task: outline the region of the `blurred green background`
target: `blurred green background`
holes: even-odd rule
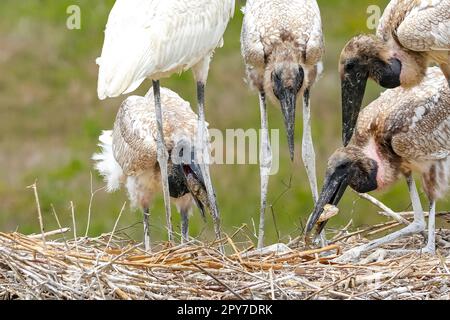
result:
[[[58,228],[51,211],[54,207],[63,225],[71,226],[70,201],[74,203],[78,231],[84,235],[91,193],[90,179],[92,171],[94,189],[102,187],[103,182],[92,169],[91,155],[97,151],[97,138],[102,129],[111,129],[118,108],[124,97],[99,101],[96,95],[97,67],[94,61],[101,51],[104,27],[114,0],[21,0],[2,0],[0,4],[0,231],[38,232],[39,228],[33,191],[25,188],[36,180],[46,229]],[[340,145],[340,84],[337,69],[339,53],[348,39],[357,33],[370,32],[366,27],[368,5],[378,5],[383,9],[388,0],[318,0],[322,15],[326,42],[325,73],[312,91],[313,131],[317,156],[319,184],[322,180],[328,156]],[[244,69],[240,54],[239,37],[243,14],[238,10],[245,1],[237,1],[235,16],[225,33],[225,46],[217,51],[212,63],[207,91],[207,118],[212,128],[258,128],[260,124],[258,98],[244,83]],[[273,214],[269,211],[267,218],[267,243],[285,239],[298,234],[313,206],[304,168],[300,159],[301,133],[301,111],[298,117],[296,137],[297,142],[295,164],[290,163],[281,115],[277,107],[269,107],[269,119],[271,128],[281,128],[281,169],[278,175],[270,178],[269,203],[273,205]],[[224,230],[230,234],[245,222],[253,230],[253,221],[258,222],[259,202],[259,168],[255,165],[222,165],[211,168],[221,210]],[[91,203],[92,222],[89,234],[94,235],[111,231],[126,197],[124,190],[111,194],[99,191]],[[355,227],[383,220],[376,213],[377,209],[348,191],[340,205],[341,214],[328,225],[332,228],[343,227],[351,218]],[[162,85],[173,89],[195,106],[195,88],[191,72],[162,80]],[[375,194],[397,211],[409,208],[409,199],[404,182],[400,182],[385,194]],[[142,235],[141,214],[126,207],[119,223],[120,228],[130,226],[126,234],[139,241]],[[152,233],[154,239],[162,240],[166,237],[162,200],[158,197],[152,212]],[[206,226],[196,213],[191,222],[191,235],[209,239],[213,238],[211,218]],[[66,29],[67,7],[73,4],[80,6],[82,22],[81,30]],[[370,82],[366,102],[378,96],[380,90]],[[136,94],[144,94],[150,87],[148,80]],[[179,231],[179,216],[174,211],[174,224]]]

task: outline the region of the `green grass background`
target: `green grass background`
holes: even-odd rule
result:
[[[102,129],[111,128],[118,108],[124,97],[99,101],[96,95],[97,67],[94,60],[100,53],[103,40],[103,32],[109,11],[113,4],[113,0],[2,0],[0,4],[0,231],[35,232],[39,230],[33,191],[25,188],[36,180],[46,229],[57,228],[52,213],[52,204],[64,225],[71,225],[69,203],[73,200],[78,230],[84,234],[90,198],[90,175],[92,170],[94,190],[104,185],[93,170],[90,157],[97,149],[97,138]],[[312,92],[313,134],[316,148],[319,184],[322,180],[327,158],[340,144],[340,86],[337,63],[340,51],[349,38],[358,33],[367,32],[367,7],[374,4],[384,8],[388,0],[318,0],[323,20],[326,44],[325,73]],[[212,63],[207,91],[207,118],[212,127],[223,130],[229,128],[259,128],[259,111],[257,95],[249,90],[244,81],[244,69],[240,54],[239,37],[243,14],[237,9],[245,3],[238,0],[236,13],[225,35],[225,46],[217,51]],[[301,112],[298,112],[296,158],[294,165],[290,163],[281,115],[277,107],[269,107],[270,127],[281,128],[281,169],[278,175],[271,178],[268,202],[273,205],[273,213],[267,216],[267,242],[286,240],[288,236],[298,234],[313,206],[305,172],[300,158]],[[258,220],[259,202],[259,166],[222,165],[211,168],[221,210],[224,230],[230,234],[245,222],[251,229]],[[92,203],[92,222],[89,234],[95,235],[112,230],[115,220],[126,198],[124,191],[109,194],[102,191],[97,193]],[[383,220],[376,213],[377,209],[348,191],[340,205],[341,214],[330,223],[330,227],[341,227],[352,218],[354,227]],[[162,85],[173,89],[195,106],[195,88],[191,72],[162,81]],[[409,199],[404,182],[400,182],[386,193],[375,195],[395,209],[403,210],[409,207]],[[141,240],[141,214],[126,207],[118,226],[123,227],[135,225],[126,232],[137,240]],[[161,201],[158,197],[152,212],[152,233],[155,240],[165,239],[165,221]],[[73,4],[80,5],[82,16],[82,30],[70,30],[66,29],[67,7]],[[196,213],[192,219],[191,234],[209,239],[213,237],[211,220],[206,226]],[[371,83],[366,96],[366,103],[377,97],[380,90]],[[137,93],[144,94],[151,85],[147,81]],[[179,229],[179,215],[174,213],[174,225]],[[272,220],[276,219],[277,231]]]

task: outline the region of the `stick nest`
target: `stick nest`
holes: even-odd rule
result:
[[[0,233],[0,299],[450,299],[450,251],[443,247],[439,248],[437,257],[412,253],[394,257],[388,256],[382,261],[353,264],[337,264],[330,261],[346,250],[367,242],[366,237],[383,232],[396,225],[394,221],[354,232],[342,231],[336,233],[330,245],[326,248],[307,250],[300,238],[292,240],[289,244],[276,244],[258,251],[248,242],[234,242],[236,234],[221,240],[227,254],[222,254],[218,249],[218,244],[205,244],[193,239],[190,244],[175,246],[163,245],[154,253],[145,253],[137,243],[112,235],[106,235],[96,238],[88,238],[48,240],[61,237],[69,229],[62,229],[44,234],[26,236],[18,233]],[[417,249],[423,247],[423,237],[414,236],[391,245],[385,249],[412,248]],[[449,239],[450,231],[440,230],[437,239]]]

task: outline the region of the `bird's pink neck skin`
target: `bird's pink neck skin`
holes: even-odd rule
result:
[[[412,87],[420,83],[424,76],[426,72],[427,66],[427,62],[422,53],[416,53],[408,51],[401,47],[392,39],[391,39],[388,44],[391,49],[388,52],[388,56],[392,58],[398,59],[402,65],[402,69],[400,75],[400,82],[403,87]]]
[[[380,190],[388,186],[390,183],[386,177],[387,166],[387,162],[383,159],[376,144],[375,140],[372,137],[364,148],[363,151],[366,156],[373,160],[377,162],[378,168],[377,175],[376,180],[377,178],[377,186],[378,186],[377,190]]]

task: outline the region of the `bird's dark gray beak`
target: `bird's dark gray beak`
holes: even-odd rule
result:
[[[347,146],[353,135],[363,100],[369,73],[355,67],[355,69],[344,75],[341,83],[342,97],[342,117],[343,121],[342,136],[344,146]]]
[[[324,185],[318,200],[313,211],[308,220],[305,233],[309,235],[314,228],[316,224],[324,210],[324,207],[328,204],[337,205],[341,199],[348,185],[347,179],[348,173],[348,169],[341,169],[337,168],[332,172],[327,174]],[[326,223],[322,223],[319,227],[317,231],[318,235],[323,229]]]
[[[288,142],[291,161],[295,160],[294,159],[295,151],[295,139],[294,141],[295,133],[295,123],[296,101],[296,94],[292,90],[286,89],[284,92],[283,96],[280,100],[287,136]]]
[[[206,219],[205,212],[206,208],[210,213],[213,212],[212,207],[209,200],[207,191],[206,189],[203,175],[199,165],[193,161],[188,164],[183,164],[183,171],[186,179],[186,183],[189,190],[194,200],[202,215],[203,219]]]

